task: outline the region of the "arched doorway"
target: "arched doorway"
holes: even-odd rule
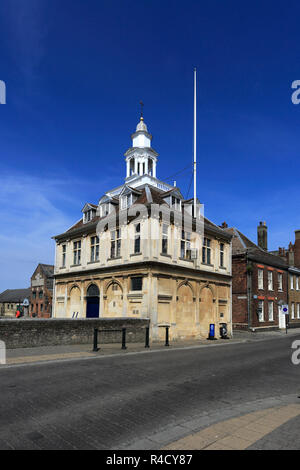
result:
[[[72,318],[80,316],[81,308],[81,296],[79,287],[75,286],[71,288],[70,295],[70,309],[69,316]]]
[[[193,299],[193,293],[191,288],[189,284],[184,284],[179,287],[177,294],[176,315],[176,328],[178,337],[193,337],[196,333],[195,303]]]
[[[91,284],[88,289],[87,291],[86,302],[86,318],[98,318],[99,316],[99,291],[98,287],[94,284]]]
[[[106,292],[105,309],[105,315],[109,317],[120,317],[122,316],[123,306],[123,292],[121,286],[116,282],[112,282],[108,287]]]
[[[200,316],[199,314],[200,330],[201,336],[208,338],[209,334],[209,326],[211,323],[215,323],[214,307],[213,296],[211,289],[207,287],[204,287],[201,292],[200,297],[201,297],[200,306]]]

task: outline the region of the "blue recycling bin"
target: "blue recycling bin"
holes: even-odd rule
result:
[[[214,339],[215,337],[215,324],[210,324],[209,331],[209,339]]]

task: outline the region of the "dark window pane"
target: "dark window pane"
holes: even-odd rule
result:
[[[138,237],[135,239],[135,243],[134,252],[136,253],[140,253],[140,237]]]
[[[134,277],[132,278],[131,279],[131,290],[134,291],[138,291],[142,290],[142,277]]]

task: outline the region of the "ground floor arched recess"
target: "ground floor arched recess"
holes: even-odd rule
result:
[[[189,278],[182,279],[178,277],[149,273],[138,274],[143,277],[142,290],[136,292],[131,289],[132,285],[130,280],[131,276],[118,275],[104,278],[99,278],[63,282],[56,286],[56,317],[87,318],[115,317],[150,318],[151,324],[151,338],[156,339],[163,339],[165,332],[164,326],[168,325],[170,329],[170,339],[191,338],[207,338],[209,334],[209,327],[211,323],[215,324],[215,333],[218,338],[221,324],[227,323],[229,335],[231,331],[231,316],[230,283],[200,280]]]

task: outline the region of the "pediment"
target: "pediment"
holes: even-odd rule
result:
[[[90,203],[86,203],[83,208],[82,211],[83,213],[88,211],[91,210],[95,211],[97,210],[97,206],[93,204]]]

